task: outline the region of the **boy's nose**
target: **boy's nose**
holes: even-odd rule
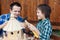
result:
[[[37,15],[38,17],[38,12]]]

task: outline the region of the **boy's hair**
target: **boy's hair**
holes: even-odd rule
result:
[[[42,11],[42,13],[46,14],[45,15],[45,18],[50,18],[51,9],[49,5],[45,4],[40,4],[40,6],[39,4],[37,8]]]
[[[17,6],[22,8],[21,4],[17,2],[14,2],[10,4],[10,8],[12,11],[13,6]]]

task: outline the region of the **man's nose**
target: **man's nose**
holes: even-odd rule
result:
[[[19,12],[15,12],[18,14],[19,14]]]

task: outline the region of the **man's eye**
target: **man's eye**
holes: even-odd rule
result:
[[[18,11],[13,11],[16,12]]]
[[[20,12],[19,10],[18,12]]]

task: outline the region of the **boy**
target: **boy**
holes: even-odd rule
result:
[[[39,22],[37,25],[37,29],[40,31],[40,40],[50,40],[50,37],[52,33],[52,29],[51,24],[49,18],[50,18],[51,8],[49,6],[45,4],[42,4],[38,6],[37,9],[37,15]]]
[[[37,31],[37,32],[39,35],[39,40],[50,40],[50,37],[52,33],[52,28],[49,18],[50,18],[51,8],[46,4],[42,4],[38,6],[37,9],[37,16],[39,21],[38,22],[36,27],[39,31],[39,34],[38,32],[36,29],[32,28],[32,24],[31,26],[26,20],[26,22],[29,26],[30,29],[34,29],[36,31]]]

